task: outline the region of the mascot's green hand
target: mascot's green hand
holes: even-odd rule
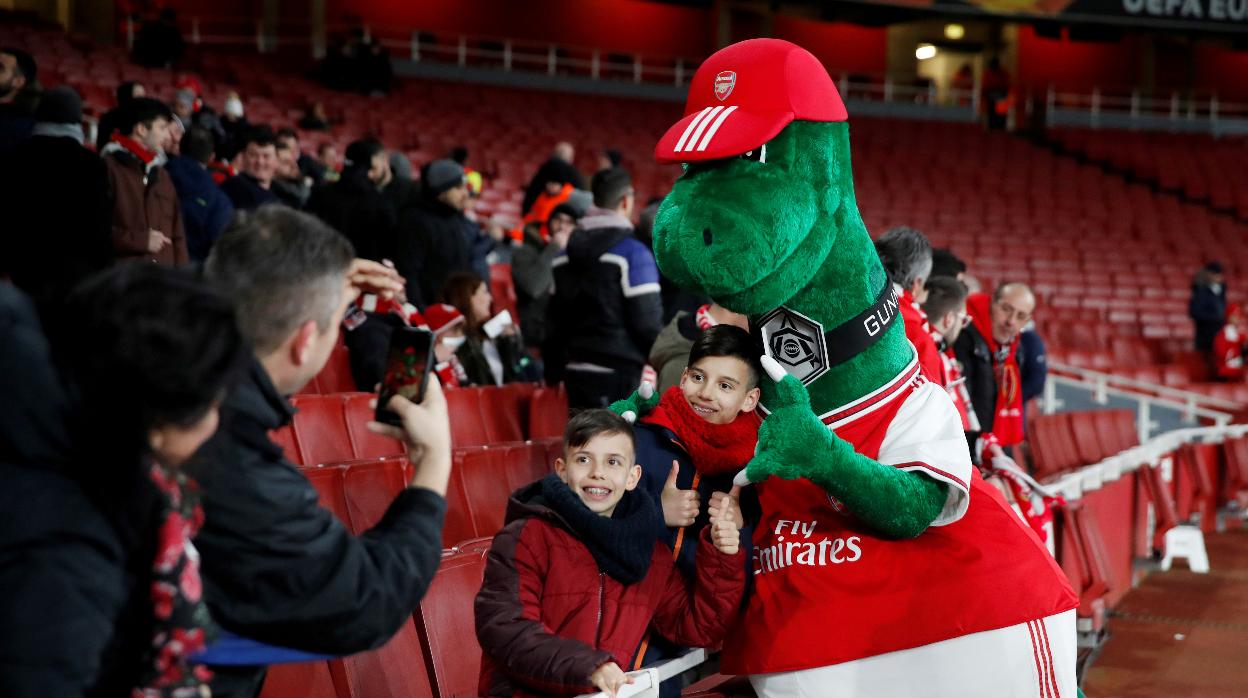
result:
[[[768,374],[776,383],[768,404],[775,407],[760,427],[757,454],[733,482],[741,486],[762,481],[772,475],[785,479],[806,478],[846,505],[856,518],[887,537],[910,538],[921,534],[940,513],[946,497],[946,486],[920,474],[907,472],[881,463],[857,453],[850,444],[834,434],[814,413],[806,389],[797,379],[787,375],[775,360],[765,356],[760,360]]]
[[[610,404],[609,409],[622,417],[630,423],[634,423],[638,417],[643,417],[655,409],[659,403],[660,397],[656,392],[652,383],[644,382],[629,397]]]
[[[769,356],[762,356],[761,362],[769,377],[775,382],[768,400],[769,413],[760,428],[756,455],[735,480],[735,484],[742,485],[763,480],[772,475],[785,479],[795,479],[809,476],[808,467],[812,454],[827,452],[834,436],[813,412],[807,390],[800,381],[786,373],[781,365]]]

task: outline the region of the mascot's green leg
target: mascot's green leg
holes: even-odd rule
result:
[[[781,374],[767,403],[773,410],[760,428],[758,455],[747,465],[746,474],[751,482],[760,482],[771,474],[786,479],[807,478],[844,504],[856,518],[886,536],[897,538],[912,538],[921,534],[939,514],[947,498],[947,486],[922,474],[900,470],[857,453],[849,443],[834,434],[813,413],[806,388],[795,377],[783,375],[783,369],[767,356],[762,360],[773,380]]]

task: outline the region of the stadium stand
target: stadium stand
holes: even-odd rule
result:
[[[1219,212],[1248,217],[1248,190],[1232,185],[1243,155],[1192,137],[1062,130],[1053,137],[1078,160],[1003,133],[985,133],[976,125],[860,118],[853,122],[856,186],[863,217],[873,232],[904,223],[924,230],[935,245],[950,247],[967,260],[986,287],[1003,280],[1027,281],[1043,298],[1036,320],[1053,360],[1248,402],[1248,387],[1208,383],[1203,361],[1189,352],[1191,325],[1186,313],[1189,274],[1204,261],[1220,258],[1233,278],[1248,272],[1244,223]],[[456,461],[449,488],[442,568],[420,609],[385,647],[350,658],[272,668],[263,695],[267,698],[320,697],[449,696],[475,693],[480,653],[472,633],[472,598],[479,586],[489,539],[501,526],[509,493],[549,472],[567,416],[567,397],[561,388],[522,384],[448,391]],[[232,89],[243,94],[252,121],[293,122],[308,99],[322,100],[340,123],[331,134],[303,133],[309,150],[328,137],[340,145],[371,132],[421,164],[460,144],[470,148],[473,165],[489,175],[476,211],[518,218],[521,187],[555,140],[569,135],[589,140],[585,124],[609,132],[634,173],[640,200],[665,191],[678,172],[650,164],[654,139],[672,120],[673,104],[410,81],[381,102],[386,108],[358,109],[358,97],[338,94],[240,56],[203,53],[199,70],[210,104]],[[1163,439],[1141,444],[1132,412],[1108,410],[1032,416],[1028,444],[1034,474],[1064,494],[1058,524],[1057,558],[1080,594],[1080,630],[1101,632],[1109,612],[1139,579],[1135,563],[1164,550],[1167,530],[1193,520],[1211,534],[1226,503],[1248,504],[1248,440],[1241,430],[1206,431],[1213,444]],[[322,504],[354,532],[372,527],[412,475],[402,444],[367,432],[370,394],[354,392],[344,347],[337,348],[325,370],[297,397],[294,424],[272,435],[315,486]],[[171,97],[175,74],[132,66],[123,51],[71,41],[62,33],[20,26],[0,27],[0,40],[35,52],[45,85],[70,84],[98,114],[110,105],[112,90],[123,79],[142,80],[160,97]],[[516,309],[509,273],[497,266],[490,277],[497,309]]]

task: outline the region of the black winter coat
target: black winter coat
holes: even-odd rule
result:
[[[394,260],[397,270],[407,281],[407,299],[421,308],[438,301],[447,278],[456,272],[474,272],[473,243],[479,235],[479,229],[459,211],[439,201],[426,199],[420,205],[411,207],[403,213],[398,235]]]
[[[409,487],[398,496],[377,525],[359,536],[352,535],[334,515],[319,505],[317,491],[268,437],[268,432],[289,423],[294,409],[276,390],[262,366],[257,361],[223,404],[221,425],[216,435],[202,448],[188,470],[199,481],[206,521],[195,542],[201,556],[205,596],[214,618],[225,630],[268,644],[312,652],[345,655],[380,647],[411,617],[437,569],[441,553],[441,529],[446,506],[444,498],[429,490]],[[213,695],[227,695],[248,676],[235,670],[229,680],[220,675],[213,683]],[[254,682],[264,668],[255,666],[249,680]]]
[[[1212,352],[1214,339],[1225,323],[1226,307],[1226,287],[1224,283],[1215,290],[1211,285],[1198,283],[1192,285],[1192,292],[1189,302],[1189,315],[1195,323],[1194,345],[1196,350],[1208,353]]]
[[[994,367],[994,360],[988,344],[972,323],[962,330],[955,344],[955,356],[962,366],[962,371],[971,400],[971,406],[979,421],[981,432],[966,432],[973,456],[977,455],[974,444],[981,433],[992,432],[996,410],[997,388]]]
[[[354,176],[347,176],[339,181],[316,190],[308,204],[308,211],[320,218],[352,242],[357,256],[376,261],[393,257],[398,216],[395,207],[389,199],[376,189],[361,170]]]
[[[0,483],[0,602],[0,694],[9,698],[109,696],[127,695],[137,682],[143,648],[151,643],[149,584],[144,576],[126,570],[129,562],[137,569],[150,568],[153,557],[127,553],[125,540],[77,481],[66,474],[72,457],[68,425],[69,400],[49,359],[49,351],[29,302],[11,285],[0,283],[0,396]],[[92,467],[105,468],[110,464],[93,462]]]
[[[33,136],[5,155],[5,167],[0,168],[0,209],[5,212],[5,221],[0,227],[0,273],[8,273],[16,285],[30,295],[45,316],[49,305],[58,305],[78,282],[113,263],[112,214],[107,167],[101,158],[68,137]]]

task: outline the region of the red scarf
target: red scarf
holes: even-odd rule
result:
[[[129,137],[115,132],[111,137],[111,141],[117,143],[141,160],[145,166],[149,165],[157,156],[157,152],[149,150],[140,143]]]
[[[761,422],[756,412],[743,412],[729,424],[713,424],[695,413],[685,398],[679,386],[672,386],[662,397],[659,404],[642,422],[663,427],[674,433],[690,456],[697,471],[706,475],[716,475],[738,471],[754,457]]]
[[[1008,352],[1004,361],[998,361],[997,357],[1002,348],[995,339],[992,332],[991,307],[991,297],[984,292],[969,295],[967,302],[967,310],[976,329],[986,342],[992,357],[997,393],[992,432],[1003,447],[1019,443],[1024,439],[1022,405],[1021,376],[1016,353],[1018,341],[1017,335],[1008,347]]]

